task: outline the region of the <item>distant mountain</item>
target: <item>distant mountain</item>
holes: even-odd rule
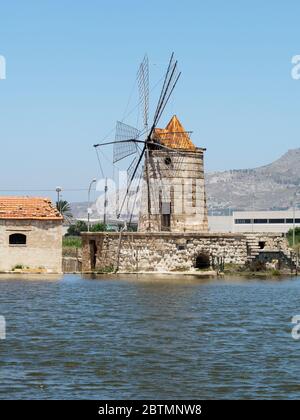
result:
[[[210,211],[225,213],[228,209],[253,210],[267,210],[286,209],[290,207],[295,191],[300,187],[300,148],[296,149],[290,150],[280,158],[271,164],[253,169],[229,170],[229,171],[209,173],[206,174],[206,186],[208,206]]]
[[[210,213],[228,214],[228,210],[274,210],[290,208],[294,194],[300,186],[300,148],[296,149],[290,150],[280,158],[274,162],[268,165],[252,169],[248,169],[232,170],[220,172],[206,173],[206,187],[208,208]],[[87,207],[87,203],[82,202],[71,204],[74,217],[82,218],[86,218]],[[92,217],[97,217],[95,205],[93,205],[94,211]],[[300,196],[297,202],[300,203]],[[100,208],[104,207],[100,203]]]

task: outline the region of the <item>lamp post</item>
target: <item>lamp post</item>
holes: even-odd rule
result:
[[[95,183],[97,180],[94,178],[90,183],[88,190],[88,203],[87,216],[88,224],[87,222],[88,232],[90,231],[90,216],[91,212],[90,203],[90,194],[93,183]]]
[[[59,186],[56,187],[57,197],[57,205],[59,212],[60,210],[60,194],[62,190],[63,189]]]

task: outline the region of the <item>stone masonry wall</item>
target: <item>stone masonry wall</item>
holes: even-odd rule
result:
[[[145,159],[144,181],[142,187],[142,195],[138,230],[141,232],[158,232],[162,231],[179,232],[208,232],[208,224],[204,177],[203,158],[204,149],[197,148],[196,151],[182,151],[179,153],[175,151],[164,151],[158,150],[150,151],[149,157]],[[170,214],[170,226],[166,229],[162,223],[162,214]],[[148,192],[150,196],[150,215],[148,212]],[[149,188],[146,180],[149,179]]]
[[[121,235],[117,233],[83,233],[83,245],[82,268],[84,272],[116,269],[126,272],[151,271],[163,272],[188,270],[194,270],[197,256],[201,254],[208,256],[211,263],[218,258],[223,258],[225,263],[244,265],[251,259],[252,253],[256,254],[259,241],[264,240],[267,250],[283,250],[287,249],[286,239],[280,235],[273,234],[253,235],[233,234],[167,233],[163,232],[157,233],[126,232]]]

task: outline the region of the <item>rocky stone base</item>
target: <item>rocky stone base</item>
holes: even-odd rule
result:
[[[82,272],[89,272],[93,271],[110,272],[187,272],[218,269],[226,264],[233,264],[237,266],[245,266],[249,260],[256,257],[261,249],[287,251],[288,247],[285,237],[277,234],[247,234],[177,233],[160,232],[146,233],[138,232],[110,233],[101,232],[97,233],[83,233]]]

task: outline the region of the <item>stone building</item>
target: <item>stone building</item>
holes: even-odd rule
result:
[[[145,161],[144,177],[138,231],[143,232],[158,232],[162,231],[177,232],[208,232],[208,226],[207,211],[204,178],[203,157],[205,149],[196,147],[192,142],[189,134],[183,127],[177,117],[173,116],[165,129],[155,129],[153,136],[154,141],[163,145],[165,149],[153,147],[146,156]]]
[[[95,271],[144,272],[166,272],[185,271],[190,272],[199,269],[217,268],[221,265],[232,264],[240,267],[256,263],[273,264],[274,259],[280,261],[283,265],[290,266],[294,264],[286,239],[282,234],[263,233],[255,234],[208,232],[208,221],[204,180],[203,157],[205,149],[196,147],[175,115],[165,129],[155,129],[152,140],[165,147],[160,147],[150,142],[148,153],[145,158],[144,173],[138,232],[83,233],[82,271],[87,272]]]
[[[8,272],[16,270],[22,270],[30,272],[62,273],[62,222],[63,218],[53,205],[50,200],[45,198],[21,197],[0,197],[0,272]]]

